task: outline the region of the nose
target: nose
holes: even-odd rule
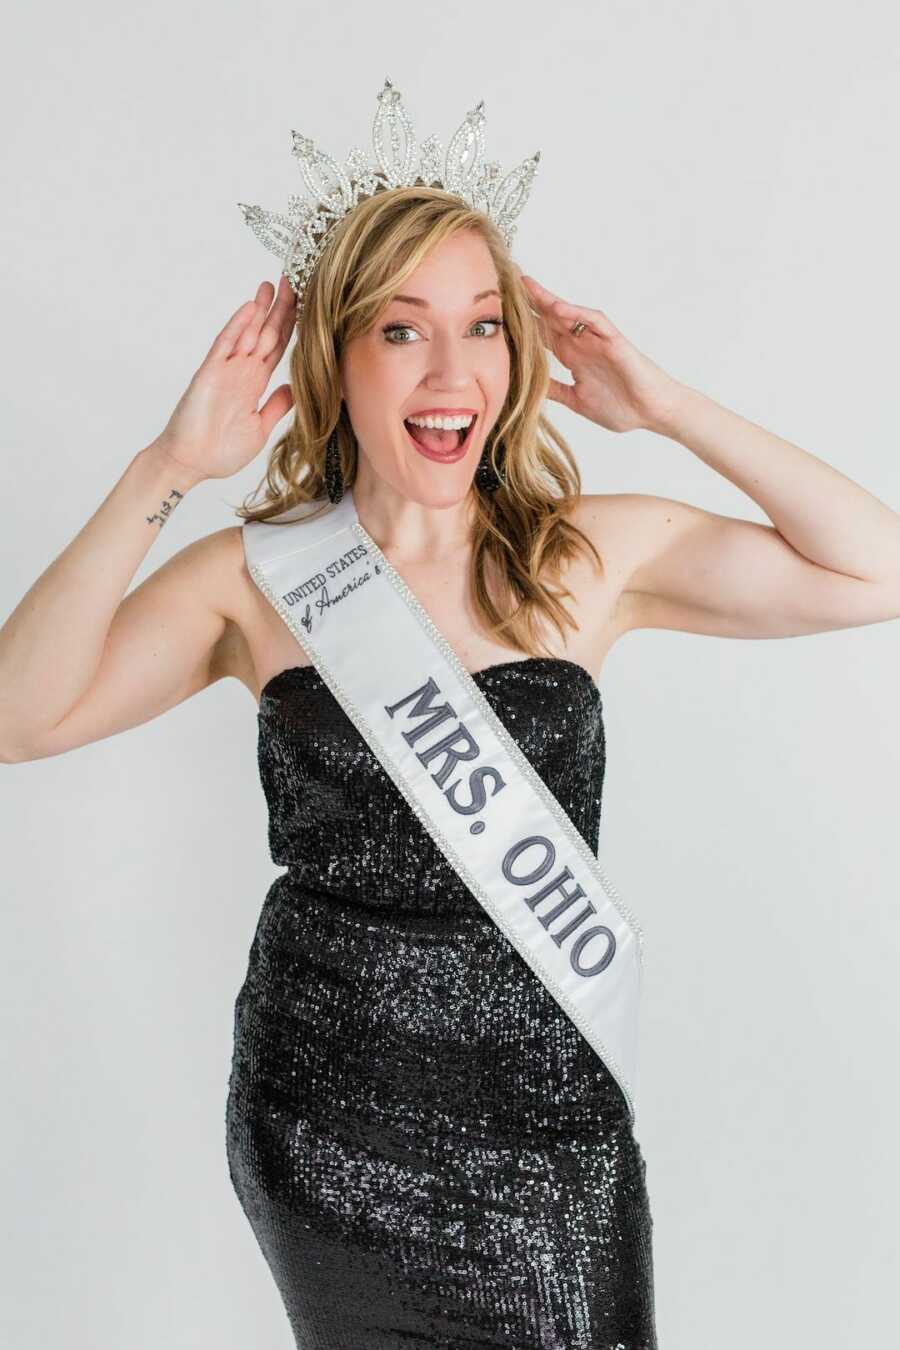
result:
[[[464,390],[469,387],[472,377],[471,360],[471,347],[449,335],[436,336],[431,340],[429,369],[424,382],[429,389],[455,391]]]

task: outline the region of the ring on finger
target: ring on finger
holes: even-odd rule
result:
[[[588,326],[585,323],[579,320],[573,326],[571,330],[572,335],[577,336]]]

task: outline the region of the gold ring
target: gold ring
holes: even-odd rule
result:
[[[571,330],[572,335],[578,336],[587,326],[583,321],[577,321]]]

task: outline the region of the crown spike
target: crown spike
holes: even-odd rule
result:
[[[284,272],[297,296],[297,321],[301,317],[306,286],[336,223],[362,200],[381,190],[424,183],[453,193],[470,206],[485,213],[496,224],[509,248],[517,228],[517,219],[528,198],[540,158],[540,150],[503,175],[499,161],[485,162],[484,99],[467,113],[451,139],[445,156],[442,143],[434,134],[419,145],[399,90],[387,76],[378,96],[371,134],[376,163],[370,163],[364,151],[354,146],[342,164],[316,146],[312,138],[292,129],[292,154],[297,160],[309,196],[291,195],[287,216],[238,201],[244,221],[270,251],[282,258]]]

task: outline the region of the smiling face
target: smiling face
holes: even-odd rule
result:
[[[386,307],[371,330],[347,343],[340,360],[342,394],[359,448],[358,481],[363,484],[372,476],[403,496],[426,506],[445,507],[458,503],[468,494],[487,436],[504,406],[510,379],[510,356],[501,321],[503,314],[496,269],[485,241],[476,230],[460,230],[437,245],[400,287],[401,294]],[[404,420],[460,411],[476,415],[460,451],[458,431],[423,431],[417,444]]]

